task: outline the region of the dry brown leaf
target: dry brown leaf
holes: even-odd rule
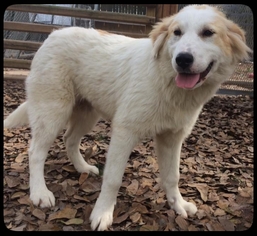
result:
[[[191,183],[193,184],[188,184],[188,186],[192,187],[196,187],[197,191],[198,190],[203,201],[206,202],[208,198],[207,196],[208,194],[208,190],[209,188],[207,184],[201,183]]]
[[[226,210],[228,208],[229,204],[229,202],[228,201],[224,199],[220,199],[217,203],[217,206],[222,209]]]
[[[77,172],[73,165],[65,165],[67,166],[63,166],[62,169],[70,173],[76,173]]]
[[[17,227],[12,228],[13,231],[24,231],[25,227],[26,229],[27,224],[23,224]]]
[[[215,222],[210,222],[210,223],[212,227],[213,231],[224,231],[224,229],[222,225],[218,222],[214,221]]]
[[[17,178],[10,176],[5,176],[5,180],[9,188],[13,188],[20,184],[20,180]]]
[[[182,230],[187,231],[188,229],[189,224],[182,216],[178,215],[175,219],[175,221],[179,226]]]
[[[81,201],[90,202],[87,198],[86,196],[82,197],[78,195],[75,194],[73,197],[73,198]]]
[[[131,181],[131,183],[127,188],[128,193],[131,195],[135,195],[138,189],[139,185],[139,184],[138,180],[134,179]]]
[[[214,216],[222,216],[226,214],[226,213],[223,209],[217,208],[214,212]]]
[[[132,203],[132,207],[133,211],[137,211],[141,213],[142,214],[148,213],[149,212],[147,208],[145,207],[147,206],[145,206],[140,203],[134,202],[136,203]]]
[[[153,183],[153,179],[143,177],[141,180],[141,182],[140,187],[141,185],[144,189],[146,186],[151,187],[152,187]]]
[[[197,227],[195,225],[191,224],[188,226],[188,231],[198,231]]]
[[[115,224],[119,224],[124,221],[129,217],[129,213],[127,212],[125,213],[120,216],[118,216],[118,217],[113,219],[113,223]]]
[[[66,192],[67,196],[71,196],[75,194],[76,191],[71,185],[67,184]]]
[[[26,195],[26,193],[22,192],[15,192],[11,197],[11,199],[14,199],[19,198]]]
[[[32,215],[33,215],[39,219],[41,220],[45,220],[46,216],[44,212],[41,210],[37,208],[36,208],[32,211]]]
[[[89,175],[88,173],[81,173],[80,177],[79,178],[79,185],[82,185],[85,181],[85,179],[86,181]]]
[[[68,219],[75,218],[75,216],[77,212],[77,210],[76,209],[72,209],[72,208],[67,207],[65,208],[64,209],[54,213],[50,214],[48,220],[51,221],[56,219],[60,219],[63,218]]]
[[[18,202],[22,205],[31,205],[32,203],[32,202],[29,197],[30,196],[26,195],[25,196],[18,199]]]
[[[100,183],[96,181],[92,182],[93,181],[86,181],[80,186],[80,190],[81,189],[88,194],[91,193],[93,193],[97,191],[100,191],[101,187],[100,188]]]
[[[54,224],[47,222],[49,223],[44,224],[40,224],[39,227],[39,231],[61,231],[61,229],[58,225]]]
[[[21,153],[15,158],[15,162],[19,163],[23,162],[24,158],[27,158],[27,152],[23,152],[25,153]]]
[[[74,219],[69,219],[69,220],[65,222],[66,221],[61,221],[63,224],[68,225],[79,225],[83,224],[84,220],[83,222],[83,219],[79,218],[72,218]]]
[[[130,218],[132,221],[134,223],[138,222],[141,216],[141,214],[137,212],[136,212],[130,216]]]
[[[200,219],[201,219],[206,216],[206,212],[202,209],[198,209],[198,212],[197,210],[196,214],[199,220]]]
[[[154,220],[153,224],[146,224],[140,227],[139,231],[157,231],[158,229],[158,225]]]
[[[249,198],[252,197],[253,193],[253,188],[249,187],[245,187],[245,188],[238,187],[238,191],[239,195],[245,198]]]
[[[210,191],[208,197],[208,201],[218,201],[219,200],[219,196],[218,196],[217,192],[214,191]]]

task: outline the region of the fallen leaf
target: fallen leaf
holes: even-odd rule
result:
[[[5,180],[9,188],[13,188],[20,184],[20,183],[19,179],[11,176],[5,176]]]
[[[76,173],[77,172],[73,165],[65,165],[67,166],[63,166],[62,169],[70,173]]]
[[[152,187],[153,183],[153,179],[143,177],[141,180],[142,180],[140,184],[141,187],[144,188],[147,186],[150,187]]]
[[[206,216],[206,214],[204,210],[202,209],[198,209],[198,212],[197,210],[196,214],[199,220],[200,219],[201,219]]]
[[[39,227],[39,231],[61,231],[61,227],[60,229],[59,226],[48,222],[49,223],[44,224],[40,224]]]
[[[74,227],[70,226],[64,226],[63,229],[63,231],[75,231]]]
[[[95,181],[95,182],[90,181],[86,181],[80,186],[80,190],[81,189],[88,194],[91,193],[95,193],[96,191],[100,191],[101,187],[100,188],[100,183]]]
[[[208,200],[209,201],[218,201],[219,200],[219,196],[218,195],[215,191],[211,191],[210,193],[209,191]]]
[[[44,212],[41,210],[37,208],[36,208],[32,211],[32,215],[33,215],[39,219],[41,220],[45,220],[46,216]]]
[[[90,202],[87,198],[86,196],[82,197],[78,195],[75,194],[73,197],[73,198],[81,201]]]
[[[28,205],[30,206],[32,203],[32,201],[30,199],[28,195],[26,195],[18,199],[19,204]]]
[[[158,226],[156,222],[152,222],[154,223],[152,225],[148,224],[146,224],[140,227],[139,231],[157,231],[158,230]]]
[[[124,221],[128,218],[129,214],[127,211],[126,213],[125,213],[118,217],[113,219],[113,223],[115,224],[119,224]]]
[[[27,158],[27,152],[23,153],[21,153],[15,158],[15,162],[19,163],[23,162],[24,158]]]
[[[222,216],[226,214],[226,213],[223,209],[217,208],[214,212],[214,216]]]
[[[133,179],[131,183],[127,188],[128,193],[131,195],[135,195],[138,189],[139,185],[139,184],[138,180],[134,179]]]
[[[76,209],[68,208],[69,207],[65,208],[64,209],[54,213],[50,214],[49,218],[48,219],[49,221],[57,219],[65,218],[66,219],[70,219],[75,218],[75,216],[77,212],[77,210]]]
[[[24,231],[25,227],[26,229],[27,224],[23,224],[17,227],[12,228],[13,231]]]
[[[79,218],[74,218],[72,219],[71,219],[67,221],[66,222],[62,221],[61,222],[66,225],[79,225],[83,224],[84,220],[83,222],[83,219]]]
[[[11,197],[11,199],[14,199],[19,198],[27,194],[23,192],[15,192]]]
[[[74,194],[76,191],[71,185],[67,184],[66,191],[67,196],[71,196],[74,195]]]
[[[79,185],[82,185],[88,177],[90,175],[87,173],[81,173],[79,179]]]
[[[195,183],[191,184],[188,184],[188,186],[192,187],[196,187],[197,191],[198,190],[203,201],[206,202],[208,198],[207,196],[208,194],[208,185],[203,183]]]
[[[189,224],[182,216],[178,215],[175,219],[175,221],[179,226],[182,230],[187,231],[188,229]]]
[[[226,219],[223,217],[219,217],[218,219],[221,224],[222,224],[223,228],[227,231],[234,231],[235,229],[235,224],[230,221],[231,220]]]
[[[144,214],[149,212],[147,208],[145,207],[147,206],[145,206],[140,203],[134,202],[136,203],[132,203],[132,209],[133,211],[137,211],[141,213],[142,214]]]
[[[135,222],[136,224],[137,220],[138,222],[141,216],[141,214],[137,212],[133,214],[130,216],[130,218],[134,224]]]

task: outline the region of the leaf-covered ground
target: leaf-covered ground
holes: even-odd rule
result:
[[[149,231],[240,231],[248,229],[252,225],[253,217],[253,98],[238,96],[216,96],[205,105],[192,133],[185,141],[182,148],[179,187],[184,198],[196,204],[198,211],[195,216],[185,219],[175,214],[173,210],[169,209],[164,192],[161,188],[158,167],[154,150],[154,144],[152,140],[145,140],[136,147],[132,153],[126,168],[114,213],[114,223],[108,230]],[[103,177],[77,173],[67,158],[61,134],[57,138],[49,152],[45,167],[45,178],[47,185],[56,197],[56,206],[48,209],[41,209],[32,205],[29,199],[29,191],[28,146],[31,137],[30,128],[25,127],[17,129],[4,130],[4,222],[8,229],[20,231],[44,230],[85,231],[90,230],[89,217],[100,190]],[[88,161],[98,167],[102,173],[111,133],[110,122],[100,121],[93,130],[82,138],[81,151],[86,158],[92,152],[91,156]],[[25,100],[24,81],[4,81],[4,118],[21,103]]]

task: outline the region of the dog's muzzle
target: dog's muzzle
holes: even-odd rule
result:
[[[205,80],[213,65],[213,62],[209,63],[208,67],[202,72],[200,73],[194,73],[190,72],[190,68],[193,64],[194,60],[193,56],[189,53],[179,53],[177,57],[176,58],[176,63],[178,67],[179,72],[175,79],[176,83],[177,86],[181,88],[188,89],[193,89],[197,86],[196,85]]]

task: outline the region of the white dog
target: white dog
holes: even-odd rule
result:
[[[79,151],[79,146],[82,136],[89,132],[101,116],[112,120],[112,136],[106,161],[101,192],[90,217],[92,229],[105,230],[112,224],[114,206],[128,158],[135,145],[146,136],[155,137],[161,180],[171,208],[184,217],[196,213],[197,209],[195,205],[183,199],[178,189],[180,154],[182,142],[190,133],[204,104],[213,96],[222,82],[229,78],[238,62],[246,58],[251,50],[245,44],[244,32],[233,22],[225,18],[225,15],[215,8],[205,5],[194,5],[186,7],[177,14],[166,18],[154,26],[149,38],[135,39],[98,30],[72,27],[54,31],[45,41],[34,57],[26,84],[27,100],[16,109],[4,122],[4,127],[11,128],[29,123],[32,131],[32,139],[29,151],[30,185],[30,197],[33,203],[42,207],[50,207],[56,204],[54,194],[46,187],[44,176],[44,164],[49,148],[61,130],[68,124],[64,139],[68,155],[78,172],[97,173],[99,169],[86,163]]]

